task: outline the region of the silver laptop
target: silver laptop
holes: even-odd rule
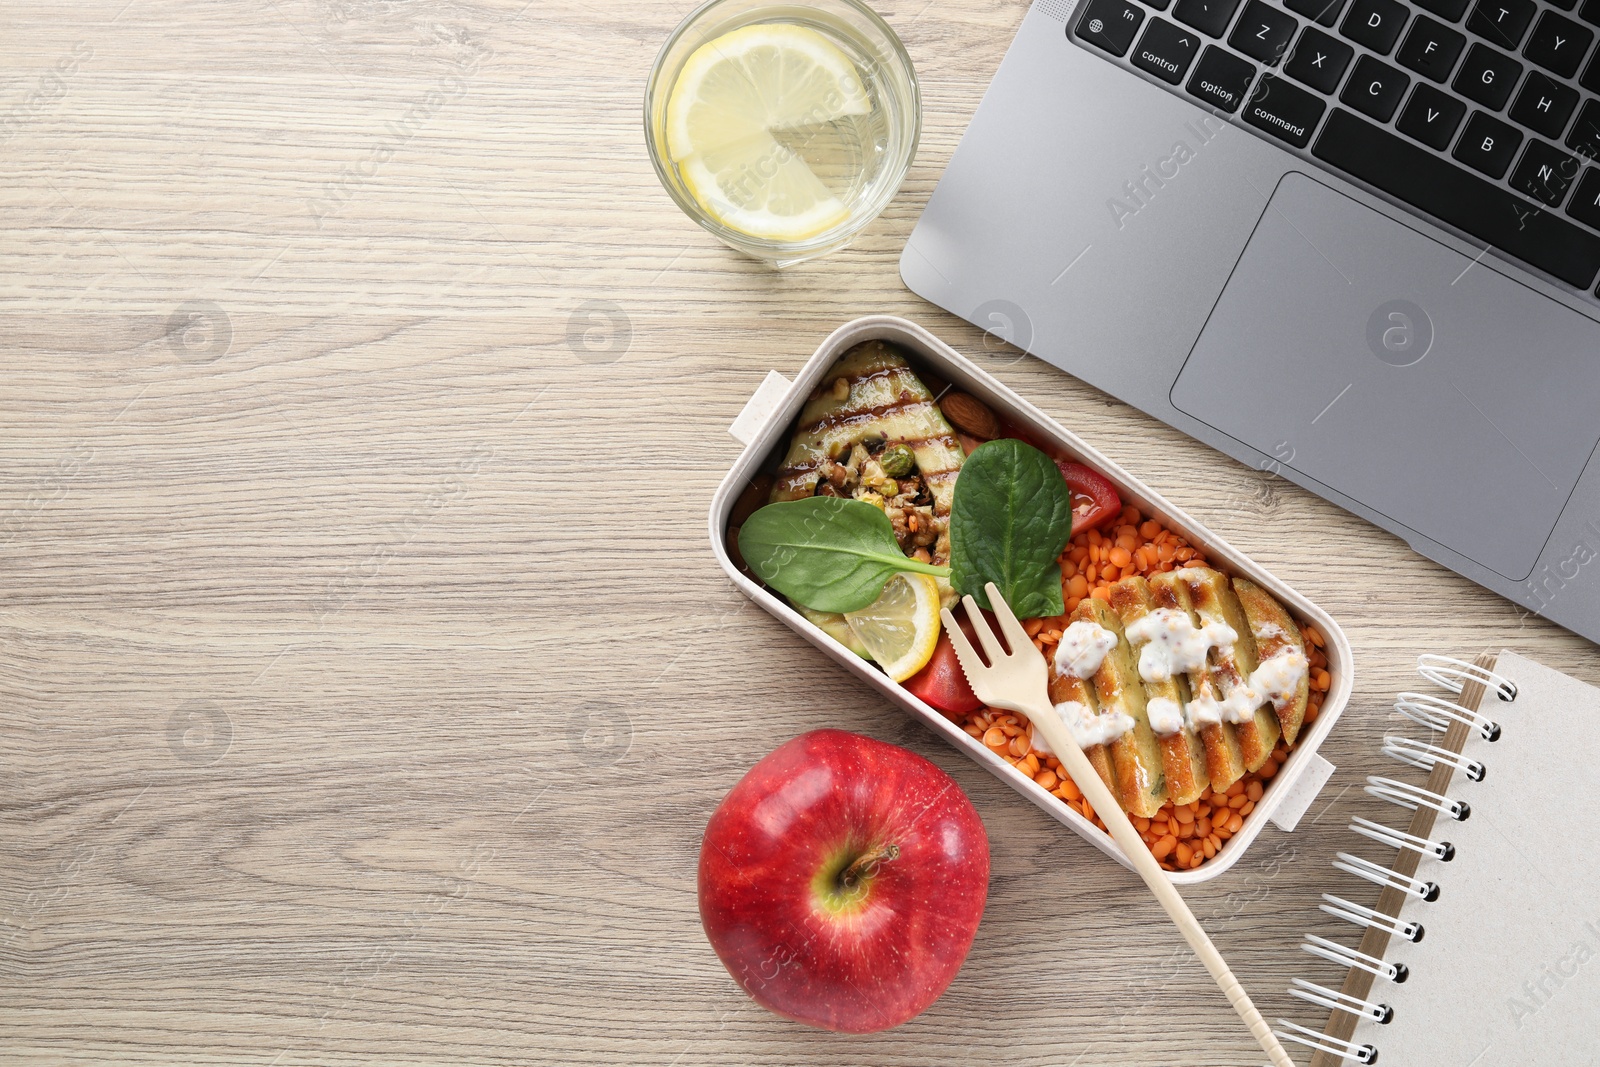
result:
[[[901,257],[902,278],[914,292],[1249,465],[1277,472],[1403,538],[1419,552],[1583,635],[1600,640],[1600,386],[1600,104],[1600,0],[1441,0],[1036,0]]]

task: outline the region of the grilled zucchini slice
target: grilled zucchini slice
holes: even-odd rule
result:
[[[954,487],[965,453],[931,393],[898,351],[881,341],[868,341],[849,350],[830,370],[802,410],[789,449],[775,477],[771,500],[775,502],[813,496],[830,466],[847,461],[855,445],[876,441],[907,445],[914,455],[917,472],[930,493],[934,518],[948,522]],[[935,562],[947,562],[948,538],[943,536],[933,554]]]

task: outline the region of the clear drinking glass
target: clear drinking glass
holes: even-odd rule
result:
[[[912,64],[898,36],[877,14],[857,0],[814,0],[800,4],[766,0],[710,0],[691,14],[665,42],[650,73],[645,102],[645,133],[651,160],[664,187],[687,215],[732,248],[782,267],[820,256],[842,247],[882,211],[897,192],[914,157],[920,134],[920,95]],[[782,240],[741,231],[716,217],[689,191],[680,168],[667,151],[666,118],[668,100],[688,58],[702,45],[737,29],[763,23],[804,26],[821,34],[854,64],[866,102],[866,112],[801,129],[784,131],[782,150],[798,155],[848,212],[838,224],[800,240]]]

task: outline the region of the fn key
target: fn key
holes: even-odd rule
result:
[[[1126,54],[1144,17],[1141,9],[1126,0],[1091,0],[1076,26],[1075,33],[1077,37],[1118,57]]]

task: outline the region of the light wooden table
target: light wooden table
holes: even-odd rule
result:
[[[1325,748],[1340,769],[1301,833],[1265,832],[1250,863],[1188,897],[1266,1013],[1315,1021],[1283,994],[1291,975],[1335,976],[1294,947],[1305,928],[1338,932],[1314,910],[1350,813],[1381,808],[1352,786],[1383,765],[1375,744],[1417,652],[1508,645],[1600,682],[1592,647],[1421,559],[1394,539],[1273,477],[1248,470],[920,302],[899,284],[895,258],[1025,10],[1021,0],[883,0],[921,74],[926,95],[924,145],[900,198],[852,249],[781,275],[726,251],[681,216],[658,185],[641,147],[642,87],[657,45],[691,5],[582,0],[10,1],[0,15],[0,1059],[9,1063],[850,1065],[1224,1065],[1261,1063],[1244,1031],[1138,882],[850,679],[733,591],[710,557],[704,525],[710,493],[738,449],[725,429],[769,367],[791,372],[833,326],[865,312],[896,312],[925,323],[1342,619],[1360,658],[1355,700]],[[827,724],[905,743],[951,771],[981,809],[993,840],[992,896],[971,957],[949,992],[919,1020],[886,1035],[849,1039],[781,1022],[744,998],[707,947],[697,919],[694,864],[705,818],[745,769],[782,739]]]

